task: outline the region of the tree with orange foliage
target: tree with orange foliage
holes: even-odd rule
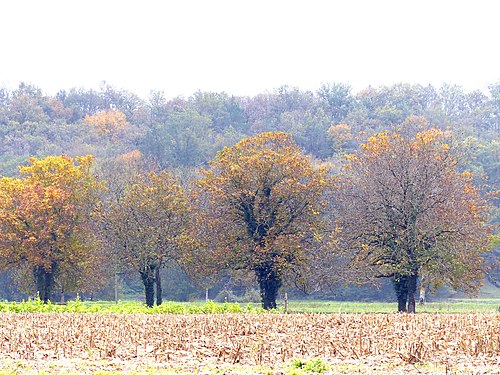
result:
[[[267,309],[276,308],[277,293],[286,276],[293,276],[296,281],[303,280],[312,262],[326,254],[321,252],[323,241],[327,235],[325,216],[329,200],[327,195],[333,183],[325,167],[316,168],[307,157],[303,155],[289,134],[271,132],[244,139],[233,146],[220,151],[208,170],[202,170],[203,178],[198,181],[194,194],[198,209],[194,234],[198,234],[197,239],[208,264],[210,258],[220,260],[211,265],[231,269],[242,269],[254,272],[260,287],[263,307]]]
[[[347,156],[347,163],[344,167],[336,198],[339,210],[338,222],[342,229],[341,242],[345,253],[350,255],[353,266],[369,277],[389,277],[393,279],[399,311],[415,312],[415,295],[419,276],[425,275],[428,282],[435,286],[447,284],[454,288],[472,292],[478,289],[483,278],[481,253],[487,250],[490,228],[486,225],[488,205],[472,182],[470,173],[458,171],[452,139],[441,130],[431,128],[425,118],[408,118],[397,132],[382,132],[370,137],[357,153]]]
[[[44,302],[48,301],[57,276],[81,268],[85,268],[91,257],[92,251],[88,237],[90,233],[89,224],[90,216],[96,201],[99,184],[89,170],[93,162],[93,157],[89,155],[74,159],[64,156],[51,156],[43,159],[31,158],[28,166],[20,167],[21,178],[1,178],[0,186],[0,266],[5,269],[27,264],[33,271],[37,291]]]
[[[119,138],[130,126],[128,122],[125,114],[120,111],[116,110],[105,110],[92,115],[85,115],[84,121],[87,125],[96,129],[99,135],[107,136],[113,139]]]

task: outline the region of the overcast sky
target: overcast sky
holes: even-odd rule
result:
[[[146,98],[151,89],[163,90],[169,98],[179,95],[188,96],[196,91],[223,91],[237,95],[253,95],[285,84],[315,91],[323,81],[349,83],[356,91],[365,87],[403,82],[440,85],[444,82],[462,85],[466,90],[485,89],[488,84],[500,81],[500,23],[500,0],[452,0],[345,0],[341,1],[215,0],[44,0],[6,0],[0,2],[0,86],[15,88],[20,81],[33,83],[49,94],[73,87],[97,88],[103,80],[118,88],[128,89]]]

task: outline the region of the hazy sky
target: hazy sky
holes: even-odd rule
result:
[[[489,84],[500,81],[500,25],[498,21],[500,1],[472,0],[393,0],[294,1],[260,0],[171,0],[6,0],[0,2],[0,86],[15,88],[20,80],[35,84],[49,94],[73,87],[97,88],[103,80],[119,88],[128,89],[146,98],[151,89],[164,90],[167,96],[189,95],[196,91],[223,91],[237,95],[252,95],[287,84],[314,91],[323,82],[341,82],[351,84],[355,90],[367,87],[403,82],[439,85],[444,82],[462,85],[466,90],[483,89]]]

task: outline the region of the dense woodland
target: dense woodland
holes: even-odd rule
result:
[[[327,166],[329,179],[341,176],[346,155],[363,151],[368,158],[369,148],[359,149],[362,144],[381,144],[383,135],[401,134],[401,125],[415,120],[443,145],[453,136],[453,150],[430,151],[444,160],[454,159],[448,167],[458,172],[470,171],[463,183],[477,186],[483,197],[500,189],[500,83],[489,85],[489,92],[467,91],[450,83],[439,87],[404,84],[367,88],[355,93],[348,85],[337,83],[325,84],[315,92],[286,86],[251,97],[236,97],[227,93],[197,92],[189,97],[167,98],[163,92],[152,92],[147,99],[103,83],[99,91],[77,87],[50,96],[34,85],[21,83],[16,90],[0,89],[0,176],[25,179],[33,196],[40,194],[38,185],[47,169],[65,171],[68,185],[80,200],[71,202],[71,207],[81,207],[80,214],[66,211],[74,225],[63,230],[85,234],[79,225],[86,221],[108,230],[97,244],[85,243],[71,256],[78,257],[94,245],[102,250],[96,256],[100,268],[89,262],[58,269],[57,278],[48,282],[56,296],[78,292],[86,298],[114,299],[116,286],[122,298],[138,295],[145,289],[156,287],[156,302],[161,303],[162,297],[181,300],[204,297],[208,288],[212,298],[251,299],[258,295],[259,284],[263,301],[268,297],[261,291],[270,276],[259,277],[259,272],[269,275],[261,260],[237,260],[246,266],[228,272],[221,259],[229,259],[225,253],[218,254],[218,261],[208,267],[214,258],[212,253],[172,252],[174,248],[195,248],[197,243],[184,232],[193,201],[214,215],[198,222],[189,232],[215,233],[225,227],[227,233],[202,244],[217,253],[229,239],[243,247],[251,243],[266,243],[265,235],[275,230],[268,222],[276,223],[278,234],[289,229],[275,217],[265,219],[266,230],[257,238],[246,239],[230,224],[218,221],[225,213],[216,211],[233,203],[223,196],[218,174],[231,177],[230,159],[249,150],[245,140],[252,139],[252,147],[259,147],[258,142],[270,142],[286,149],[303,181],[307,181],[309,194],[293,189],[294,200],[312,199],[310,206],[324,207],[319,197],[335,195],[335,191],[319,190],[324,178],[314,174],[312,167]],[[308,270],[287,269],[287,275],[265,290],[285,290],[298,296],[302,290],[321,298],[392,299],[392,282],[382,282],[381,289],[349,285],[361,284],[362,274],[355,280],[331,280],[308,261]],[[10,265],[11,258],[2,261],[0,296],[7,299],[25,298],[41,288],[36,269]],[[273,245],[299,249],[305,246],[328,259],[324,244],[316,243],[318,235],[296,225],[293,238]],[[154,263],[136,264],[132,258],[120,263],[120,248],[143,247],[150,254],[155,252]],[[494,247],[492,252],[483,254],[487,265],[486,279],[493,285],[500,286],[498,266],[499,252]],[[158,216],[159,208],[151,209],[151,203],[161,195],[165,210],[178,213],[173,217]],[[395,284],[411,275],[405,271],[381,273]],[[359,215],[340,201],[337,208],[343,208],[350,222],[360,223]],[[138,217],[147,218],[149,232],[132,224]],[[102,207],[100,216],[78,217],[96,206]],[[459,289],[469,289],[460,285],[458,273],[445,283]],[[490,224],[498,221],[498,215],[495,209],[488,211]],[[351,175],[353,184],[368,179],[365,175]],[[443,270],[436,268],[428,272],[428,282]],[[263,134],[276,134],[283,139],[263,140]],[[310,217],[308,228],[323,228]],[[250,202],[242,200],[239,207],[243,213]],[[249,163],[257,166],[261,156],[254,160],[249,153]],[[301,262],[315,257],[304,251]],[[305,280],[303,274],[315,275],[318,280]],[[442,177],[462,181],[458,174]],[[268,195],[255,197],[263,205]],[[450,187],[446,194],[453,196],[457,192]],[[169,228],[171,234],[166,240],[164,228]],[[48,155],[68,157],[48,160]],[[369,186],[366,193],[375,191],[377,186]],[[343,257],[330,262],[341,264]],[[309,238],[306,246],[299,238]],[[191,259],[199,256],[202,264]],[[266,308],[274,307],[271,299]],[[320,279],[330,282],[322,286]],[[403,143],[393,147],[405,148]]]

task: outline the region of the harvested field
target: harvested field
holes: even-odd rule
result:
[[[472,314],[298,314],[294,315],[270,314],[175,315],[77,314],[68,313],[50,314],[28,314],[2,313],[0,317],[0,363],[6,368],[15,364],[30,370],[90,372],[99,369],[118,371],[145,371],[152,369],[188,374],[192,373],[209,374],[218,369],[226,373],[286,373],[293,359],[320,359],[330,367],[329,373],[456,373],[479,374],[500,373],[500,313]]]

